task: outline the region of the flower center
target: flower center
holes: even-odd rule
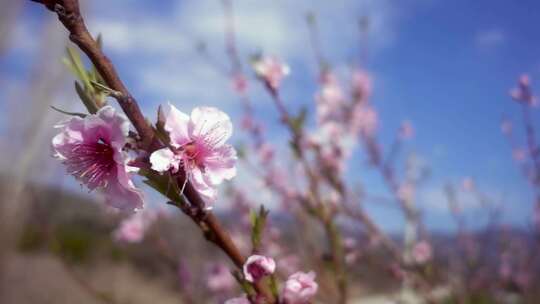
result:
[[[203,151],[202,147],[195,142],[191,142],[187,144],[186,144],[182,147],[180,151],[182,155],[183,161],[186,165],[192,165],[198,167],[201,169],[205,168],[204,167],[204,163],[203,158],[204,158]]]
[[[101,139],[94,143],[88,143],[74,144],[69,152],[65,161],[68,173],[71,174],[84,183],[92,190],[98,187],[107,185],[109,178],[114,172],[115,165],[114,152],[111,146],[103,140]]]

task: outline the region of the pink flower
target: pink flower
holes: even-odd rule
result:
[[[290,275],[295,272],[296,272],[299,266],[300,262],[300,258],[297,256],[293,254],[289,254],[289,255],[279,258],[278,262],[279,268],[278,266],[279,271],[285,275]]]
[[[304,304],[309,303],[309,301],[316,293],[318,288],[318,284],[314,280],[316,275],[312,270],[308,273],[298,272],[290,276],[286,282],[282,293],[284,304]]]
[[[238,93],[240,94],[244,94],[245,93],[247,89],[248,83],[245,77],[241,74],[235,74],[233,77],[232,82],[233,90]]]
[[[251,282],[255,282],[266,276],[273,274],[275,270],[276,266],[275,261],[271,258],[260,255],[251,255],[244,264],[243,269],[244,276],[247,281]]]
[[[322,87],[320,91],[315,95],[315,99],[317,103],[317,118],[320,123],[333,119],[338,120],[338,121],[343,119],[340,116],[340,110],[342,110],[342,105],[345,99],[343,92],[335,76],[331,73],[324,73],[326,74],[323,78]]]
[[[352,132],[361,134],[368,137],[373,136],[377,128],[378,124],[378,115],[374,108],[368,105],[358,104],[353,110],[351,120],[351,124]]]
[[[366,103],[371,94],[372,90],[372,82],[371,78],[368,73],[362,70],[355,70],[352,76],[352,86],[353,94],[355,98],[355,101],[359,103]]]
[[[137,169],[127,165],[128,157],[123,150],[129,129],[129,124],[126,118],[118,113],[110,106],[105,106],[95,114],[89,115],[84,118],[74,117],[56,126],[61,131],[52,139],[52,145],[54,152],[54,156],[63,161],[67,168],[67,172],[72,175],[91,190],[98,189],[102,190],[106,197],[107,204],[118,209],[132,211],[143,207],[143,193],[135,187],[131,179],[131,173]]]
[[[419,264],[423,264],[432,259],[433,254],[431,245],[426,241],[422,241],[415,244],[415,245],[412,252],[415,262]]]
[[[221,293],[227,292],[232,290],[235,286],[236,282],[229,269],[223,264],[214,264],[211,265],[207,274],[207,286],[212,292]]]
[[[244,295],[243,297],[239,297],[227,300],[224,304],[250,304],[250,302]]]
[[[528,75],[522,75],[519,79],[518,86],[510,91],[510,96],[516,101],[525,103],[529,105],[536,106],[538,102],[536,97],[532,93],[530,86],[530,80]]]
[[[273,160],[275,152],[273,147],[269,144],[265,142],[258,147],[258,151],[257,151],[260,158],[261,162],[266,163],[270,162]]]
[[[232,135],[232,124],[227,114],[215,108],[209,107],[200,107],[194,108],[190,117],[170,104],[165,112],[165,130],[169,133],[172,149],[164,148],[156,151],[149,157],[153,169],[159,172],[171,171],[175,174],[182,168],[197,191],[206,198],[212,201],[216,200],[217,186],[225,180],[231,180],[236,174],[236,152],[233,147],[224,143]]]
[[[113,235],[116,240],[125,242],[130,243],[137,243],[142,241],[144,237],[147,230],[157,218],[157,213],[150,211],[147,209],[135,213],[121,222],[118,228],[114,231]]]
[[[413,200],[415,195],[415,190],[414,185],[408,182],[406,182],[399,186],[397,194],[398,199],[404,202],[409,202]]]
[[[271,89],[276,90],[279,88],[281,82],[290,72],[290,68],[278,58],[268,56],[257,59],[253,64],[253,67],[256,74],[259,78],[265,81],[265,82]]]
[[[404,121],[401,126],[399,131],[399,135],[400,139],[405,140],[412,138],[414,135],[414,129],[412,125],[409,121]]]

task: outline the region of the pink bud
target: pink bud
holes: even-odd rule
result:
[[[243,267],[244,276],[247,281],[251,282],[255,282],[266,276],[273,274],[275,270],[276,266],[274,259],[260,255],[253,255],[248,258]]]

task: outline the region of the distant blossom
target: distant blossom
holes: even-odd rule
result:
[[[282,294],[283,299],[284,303],[289,304],[304,304],[308,303],[313,298],[316,293],[318,289],[318,285],[315,281],[316,274],[311,270],[309,273],[298,272],[290,276],[287,280],[283,289]]]
[[[129,243],[136,243],[142,241],[144,237],[146,232],[158,216],[156,212],[146,209],[137,212],[122,221],[117,229],[113,233],[115,239],[121,241]]]
[[[368,105],[359,105],[354,108],[352,113],[351,122],[351,126],[353,133],[359,133],[364,136],[370,137],[374,135],[378,125],[378,115],[374,108]]]
[[[244,94],[247,90],[248,86],[248,84],[247,80],[244,75],[240,74],[235,74],[232,79],[232,86],[234,91],[240,94]]]
[[[414,129],[410,121],[404,121],[400,127],[399,131],[399,135],[400,139],[404,140],[411,139],[413,136],[414,138]]]
[[[276,57],[270,56],[266,56],[256,59],[253,63],[253,68],[256,74],[260,79],[264,80],[267,85],[273,90],[277,90],[279,87],[282,81],[290,72],[290,67]]]
[[[415,188],[413,184],[409,182],[406,182],[399,186],[397,194],[399,200],[406,202],[411,202],[414,198],[415,192]]]
[[[218,293],[223,293],[228,292],[234,289],[236,282],[230,271],[228,267],[220,263],[210,264],[206,277],[207,287],[213,292]]]
[[[373,86],[372,84],[372,80],[370,76],[367,72],[363,70],[358,69],[353,72],[352,76],[351,83],[352,88],[354,97],[356,102],[362,104],[366,103],[368,99],[371,95]]]
[[[343,91],[340,86],[336,77],[331,73],[324,73],[327,75],[323,79],[320,91],[316,93],[315,97],[316,103],[317,119],[319,123],[323,123],[330,120],[342,120],[341,113],[343,109],[343,105],[345,98]]]
[[[415,262],[419,264],[423,264],[427,262],[432,259],[433,254],[433,250],[430,244],[426,241],[421,241],[414,245],[412,253],[414,258]]]
[[[537,98],[533,94],[530,85],[530,79],[528,75],[521,75],[518,81],[518,86],[510,91],[510,96],[515,100],[533,106],[537,106],[538,102]]]

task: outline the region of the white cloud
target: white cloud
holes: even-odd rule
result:
[[[141,52],[151,54],[175,54],[184,53],[193,49],[193,43],[179,33],[174,26],[172,26],[163,21],[151,20],[139,23],[128,23],[116,20],[98,19],[89,22],[93,33],[96,35],[102,33],[106,46],[117,52]]]
[[[504,43],[506,39],[506,35],[502,30],[498,29],[488,29],[490,30],[485,30],[477,32],[475,39],[475,43],[477,47],[484,49],[492,48],[499,46]]]
[[[237,40],[241,50],[252,51],[260,49],[290,59],[306,58],[310,61],[309,36],[305,19],[305,14],[312,10],[317,14],[323,48],[331,52],[348,51],[359,44],[358,18],[364,15],[369,16],[370,24],[370,47],[376,48],[386,45],[392,40],[394,33],[394,20],[398,15],[395,5],[390,5],[390,1],[382,0],[341,1],[321,1],[299,0],[294,2],[288,1],[235,1],[234,10]],[[194,35],[221,47],[223,43],[224,15],[222,7],[219,2],[194,1],[181,3],[178,7],[177,19],[181,21],[182,28]]]
[[[212,67],[208,64],[202,63],[195,60],[195,62],[177,62],[173,61],[163,66],[151,66],[138,71],[139,78],[138,85],[138,90],[159,96],[164,96],[172,102],[180,102],[187,108],[202,104],[213,106],[217,106],[223,109],[226,103],[236,102],[236,99],[232,98],[231,90],[227,79]]]

